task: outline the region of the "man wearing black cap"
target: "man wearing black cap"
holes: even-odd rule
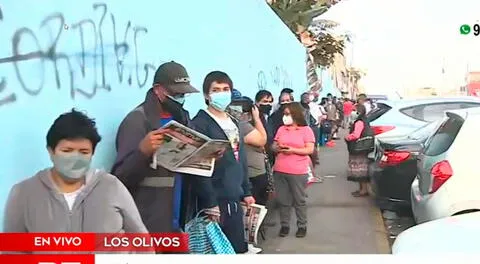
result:
[[[186,94],[200,92],[191,85],[186,69],[181,65],[173,61],[162,64],[157,70],[155,74],[152,88],[147,92],[145,101],[128,114],[119,126],[116,141],[117,156],[111,173],[116,175],[132,193],[145,225],[150,232],[166,232],[179,231],[190,215],[189,202],[192,198],[187,196],[190,192],[188,178],[171,172],[162,167],[151,166],[153,155],[163,142],[163,131],[159,128],[170,121],[173,120],[190,127],[190,118],[188,112],[183,107]]]

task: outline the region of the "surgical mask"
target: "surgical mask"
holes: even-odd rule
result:
[[[76,152],[72,153],[59,153],[51,155],[51,159],[53,163],[55,169],[60,175],[64,180],[71,181],[77,181],[81,179],[85,176],[87,172],[90,168],[91,162],[91,156],[86,155]]]
[[[260,112],[264,114],[268,114],[270,113],[272,109],[272,105],[268,104],[260,104],[258,107]]]
[[[358,113],[355,111],[354,110],[351,114],[351,117],[353,120],[358,118]]]
[[[174,96],[176,97],[168,95],[167,96],[168,98],[180,104],[181,105],[183,105],[185,101],[185,97],[184,95],[178,96]]]
[[[185,101],[185,97],[184,95],[180,96],[174,96],[166,95],[166,98],[162,101],[159,100],[162,107],[165,111],[171,114],[174,120],[184,125],[186,125],[188,121],[185,112],[183,108],[183,105]]]
[[[210,99],[209,104],[216,109],[220,111],[225,111],[228,106],[231,102],[231,92],[218,92],[210,94]]]
[[[291,116],[292,115],[284,115],[282,121],[283,119],[283,124],[289,126],[287,125],[291,125],[293,124],[293,120]]]

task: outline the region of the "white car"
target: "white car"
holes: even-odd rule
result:
[[[411,186],[411,201],[413,214],[416,222],[421,223],[436,219],[473,211],[480,211],[480,175],[478,150],[480,150],[480,139],[478,135],[480,131],[480,107],[467,109],[447,111],[443,122],[426,142],[423,150],[417,158],[417,175]]]
[[[430,122],[440,120],[444,117],[444,112],[448,110],[464,109],[474,107],[480,107],[480,98],[474,97],[431,97],[433,98],[410,100],[386,101],[379,101],[376,103],[377,107],[367,114],[367,118],[377,138],[378,137],[385,137],[406,135]]]
[[[475,212],[456,216],[444,218],[422,224],[412,227],[401,233],[396,239],[392,247],[392,254],[396,255],[407,254],[417,255],[422,254],[440,254],[435,256],[450,254],[480,254],[480,212]]]

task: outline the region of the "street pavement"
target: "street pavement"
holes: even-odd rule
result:
[[[292,215],[291,231],[289,236],[282,238],[278,236],[279,227],[278,214],[277,210],[272,210],[266,220],[276,222],[275,226],[267,227],[266,238],[260,245],[263,249],[263,254],[282,254],[301,253],[310,254],[314,253],[323,254],[390,254],[390,248],[388,239],[389,235],[385,228],[381,213],[374,205],[370,198],[353,198],[350,193],[356,189],[355,184],[346,180],[348,154],[343,140],[338,140],[336,146],[332,148],[322,147],[320,151],[320,164],[317,169],[317,174],[325,176],[323,183],[316,183],[308,187],[308,232],[306,238],[295,238],[296,218],[293,210]]]

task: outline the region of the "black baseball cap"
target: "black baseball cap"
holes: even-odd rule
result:
[[[163,86],[170,92],[177,94],[198,93],[199,91],[190,84],[190,79],[188,74],[185,68],[180,64],[172,61],[163,64],[159,66],[155,73],[153,84],[159,84]]]
[[[281,90],[281,94],[287,93],[290,94],[294,92],[293,89],[289,88],[285,88]]]

